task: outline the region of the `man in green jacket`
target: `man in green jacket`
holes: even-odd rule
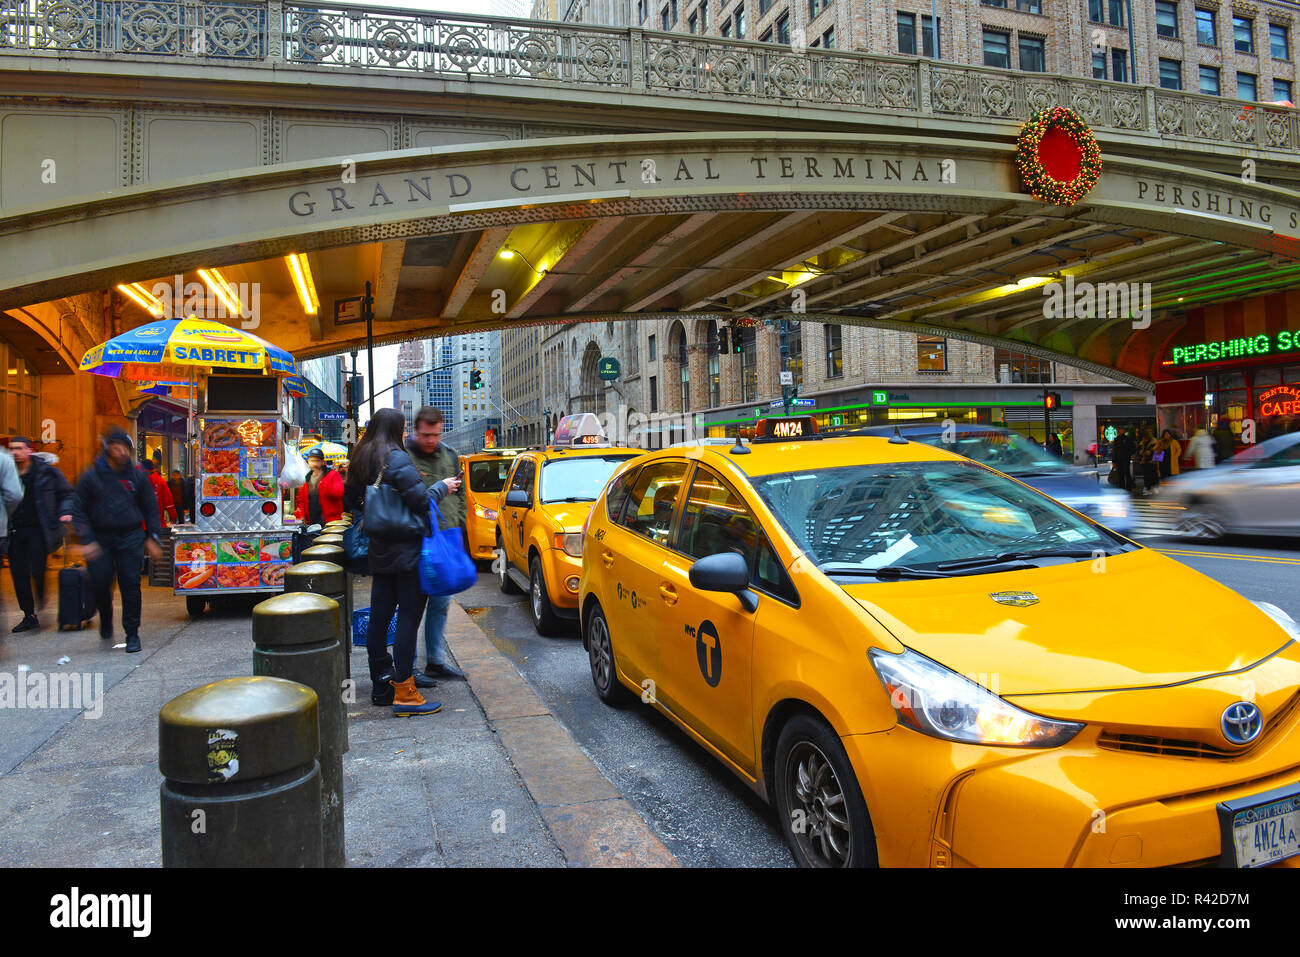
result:
[[[459,457],[455,450],[441,441],[445,423],[442,410],[426,405],[417,412],[415,422],[415,436],[407,442],[407,453],[427,486],[451,477],[462,477]],[[447,660],[445,627],[451,596],[430,596],[427,600],[424,623],[424,640],[426,652],[425,675],[433,678],[464,679],[464,674]],[[457,493],[446,495],[439,504],[443,529],[457,527],[465,529],[467,514],[466,495],[463,484]]]

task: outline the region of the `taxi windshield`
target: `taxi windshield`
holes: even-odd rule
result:
[[[472,491],[478,493],[497,493],[503,490],[513,459],[502,458],[471,463],[468,470],[469,485]]]
[[[1090,523],[1045,496],[976,465],[962,462],[922,462],[840,467],[780,474],[753,479],[754,487],[804,552],[828,572],[866,572],[894,565],[912,571],[983,559],[1026,560],[1033,556],[1088,557],[1093,551],[1112,552],[1128,545],[1123,540]]]
[[[539,488],[540,503],[595,501],[604,489],[610,478],[619,465],[636,455],[593,455],[551,460],[546,463],[542,470]]]
[[[942,433],[923,434],[909,437],[928,445],[958,454],[1008,474],[1021,475],[1044,471],[1060,471],[1064,463],[1024,437],[1014,433],[995,431],[963,432],[958,431],[952,441],[944,441]]]

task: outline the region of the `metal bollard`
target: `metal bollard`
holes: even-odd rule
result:
[[[343,544],[342,535],[323,532],[313,541],[313,545],[335,545],[341,548]]]
[[[170,700],[159,712],[158,736],[159,768],[164,777],[160,792],[162,862],[164,867],[321,867],[323,862],[321,818],[321,773],[318,761],[318,697],[312,689],[292,681],[269,677],[239,677],[206,684]]]
[[[342,613],[341,640],[344,644],[345,656],[348,660],[344,675],[350,676],[350,656],[352,631],[353,591],[353,577],[346,569],[343,546],[326,543],[313,545],[302,552],[301,561],[320,561],[334,564],[343,569],[343,592],[340,600]]]
[[[342,692],[342,677],[338,648],[340,604],[329,597],[307,593],[280,594],[259,603],[252,611],[253,669],[255,675],[288,679],[313,688],[319,701],[321,804],[324,867],[346,867],[344,843],[344,808],[342,756],[348,749],[347,723]]]
[[[312,549],[304,549],[304,560],[286,569],[284,580],[284,593],[306,592],[334,599],[346,613],[340,627],[340,658],[343,677],[350,680],[351,638],[350,608],[346,588],[347,576],[340,563],[329,561],[312,560],[306,553]]]

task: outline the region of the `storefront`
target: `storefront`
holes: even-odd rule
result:
[[[147,401],[133,413],[136,423],[137,456],[139,461],[151,460],[159,464],[159,472],[164,477],[169,476],[172,470],[179,470],[185,477],[192,474],[189,452],[186,442],[186,426],[187,408],[185,404],[170,397],[157,397]]]
[[[9,437],[23,436],[36,443],[36,448],[42,448],[40,400],[41,378],[24,356],[7,341],[0,339],[0,433],[7,441]]]

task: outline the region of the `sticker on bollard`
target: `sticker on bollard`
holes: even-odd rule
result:
[[[164,777],[160,790],[162,863],[164,867],[321,867],[323,855],[317,694],[304,684],[272,677],[245,677],[222,680],[195,688],[167,702],[158,714],[159,769]]]

